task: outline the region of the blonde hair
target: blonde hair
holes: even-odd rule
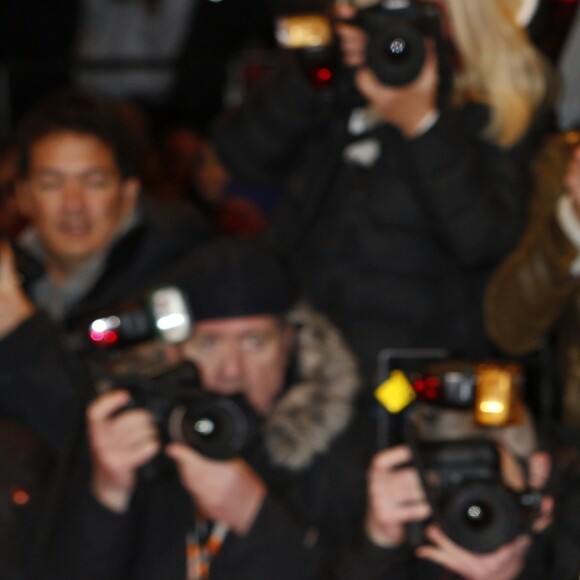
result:
[[[517,22],[518,14],[521,7],[521,0],[444,0],[451,20],[452,33],[461,61],[461,68],[456,74],[453,99],[456,104],[472,100],[485,103],[491,108],[491,119],[485,131],[485,137],[499,145],[507,147],[513,145],[528,128],[548,92],[549,74],[549,63],[530,41],[526,32]]]

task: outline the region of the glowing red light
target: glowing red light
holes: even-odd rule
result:
[[[327,68],[321,68],[316,71],[316,75],[318,79],[319,80],[323,82],[327,82],[331,79],[333,75],[331,70]]]
[[[21,506],[27,505],[31,499],[29,492],[22,488],[15,488],[11,491],[10,498],[14,505]]]
[[[429,401],[437,401],[441,396],[441,392],[442,384],[440,378],[435,376],[428,376],[415,379],[413,382],[413,388],[422,399]]]
[[[100,331],[96,331],[92,330],[90,333],[90,337],[91,341],[97,344],[106,345],[111,345],[116,343],[119,340],[118,333],[112,330]]]

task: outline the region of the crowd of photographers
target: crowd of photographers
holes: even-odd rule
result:
[[[580,573],[579,483],[580,479],[577,296],[580,238],[580,140],[574,131],[557,134],[554,109],[559,84],[553,68],[529,39],[530,4],[519,0],[386,2],[366,8],[337,1],[333,19],[300,12],[278,21],[284,59],[241,105],[224,113],[213,127],[207,150],[237,183],[281,197],[268,227],[225,236],[205,214],[188,202],[151,197],[144,184],[134,126],[117,102],[74,88],[50,95],[24,117],[17,133],[15,201],[26,222],[17,236],[0,244],[0,473],[0,573],[5,579],[94,580],[321,580],[445,578],[488,579],[573,579]]]

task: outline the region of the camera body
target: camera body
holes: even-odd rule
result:
[[[426,51],[425,42],[428,37],[433,41],[437,54],[439,70],[439,86],[440,98],[446,94],[454,81],[449,47],[443,36],[439,9],[431,3],[420,0],[381,0],[378,4],[359,10],[355,19],[348,22],[364,29],[369,37],[366,53],[366,62],[382,83],[389,86],[399,87],[411,83],[419,74],[425,61]],[[294,50],[306,76],[316,89],[333,86],[340,57],[331,21],[322,13],[302,13],[282,16],[277,19],[277,40],[282,47]]]
[[[445,441],[411,441],[414,461],[433,512],[433,519],[455,543],[473,552],[484,553],[495,550],[520,534],[529,531],[532,521],[537,514],[542,496],[540,492],[531,490],[516,492],[507,487],[503,482],[497,445],[491,440],[483,438],[469,438]],[[422,543],[423,523],[412,528],[412,543]]]
[[[147,378],[134,376],[115,377],[112,387],[128,389],[132,396],[132,403],[122,411],[130,408],[145,408],[152,414],[162,442],[167,443],[171,441],[184,443],[205,456],[218,460],[226,460],[240,455],[251,445],[258,433],[258,424],[256,416],[242,397],[218,395],[202,390],[197,369],[192,363],[186,363],[181,365],[167,369],[155,376]]]
[[[424,528],[431,521],[436,522],[454,542],[472,552],[485,553],[495,550],[529,529],[540,508],[542,492],[518,486],[517,491],[508,486],[505,469],[506,461],[511,470],[519,470],[524,481],[527,460],[537,448],[537,435],[530,415],[523,402],[523,368],[516,363],[505,361],[474,362],[458,359],[450,359],[442,354],[429,360],[420,357],[401,360],[391,368],[390,383],[395,368],[399,378],[404,375],[412,402],[402,417],[401,437],[412,451],[411,465],[416,468],[432,512],[430,520],[407,525],[407,539],[414,547],[425,543]],[[394,388],[399,383],[391,383],[386,388]],[[505,450],[500,461],[500,447]]]
[[[448,48],[443,37],[440,11],[434,4],[420,0],[383,0],[376,5],[359,11],[357,21],[367,33],[369,38],[366,53],[367,64],[384,85],[399,87],[411,83],[419,74],[425,61],[426,53],[425,40],[429,37],[434,43],[438,58],[441,87],[450,87],[452,80],[452,72]]]

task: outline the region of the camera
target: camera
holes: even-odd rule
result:
[[[413,81],[422,69],[425,59],[425,38],[431,38],[435,45],[439,63],[440,85],[451,86],[451,69],[448,49],[444,42],[441,26],[439,9],[432,3],[419,0],[383,0],[379,4],[360,11],[357,18],[359,24],[367,31],[369,38],[366,53],[367,64],[384,84],[390,86],[403,86]]]
[[[493,551],[522,533],[530,530],[533,521],[538,512],[542,496],[539,491],[527,490],[520,492],[513,491],[503,482],[497,445],[493,441],[483,438],[471,438],[442,441],[420,441],[410,436],[409,442],[413,452],[413,461],[418,471],[433,513],[432,518],[455,543],[473,552],[484,553]],[[418,545],[423,542],[422,533],[425,523],[410,526],[410,542]]]
[[[425,41],[429,37],[434,43],[438,60],[440,93],[445,94],[451,86],[453,73],[449,46],[443,36],[439,9],[433,3],[420,0],[381,0],[378,4],[359,10],[355,19],[349,22],[362,28],[367,32],[369,38],[366,51],[366,62],[382,83],[389,86],[398,87],[409,84],[417,77],[423,66],[426,54]],[[278,18],[277,26],[277,40],[281,46],[296,50],[309,79],[317,86],[323,86],[323,80],[329,84],[333,79],[337,58],[331,21],[322,15],[305,13]]]
[[[284,14],[276,19],[276,38],[279,45],[283,47],[294,51],[301,69],[311,86],[318,90],[323,90],[333,86],[335,82],[336,70],[338,66],[339,58],[338,48],[335,42],[331,20],[325,14],[310,12],[306,13]]]
[[[114,377],[111,386],[128,390],[132,397],[132,402],[120,412],[125,411],[129,408],[146,408],[153,416],[162,442],[167,443],[171,441],[184,443],[209,458],[223,460],[238,456],[250,447],[258,432],[257,418],[250,407],[241,396],[227,396],[214,394],[203,390],[200,385],[198,369],[191,363],[184,363],[178,366],[169,368],[154,376],[148,377],[136,376]]]
[[[135,299],[110,308],[88,318],[75,332],[69,335],[69,346],[81,353],[89,374],[96,386],[97,393],[119,388],[127,390],[131,396],[131,402],[118,412],[123,413],[132,408],[144,408],[152,414],[162,443],[179,442],[212,459],[223,460],[241,455],[250,447],[258,433],[258,420],[252,409],[241,395],[227,396],[211,393],[202,388],[198,368],[191,362],[168,365],[162,343],[175,344],[187,340],[193,331],[193,315],[185,295],[179,287],[170,285],[157,287]],[[173,462],[162,453],[140,469],[141,477],[146,480],[154,479],[173,470]]]
[[[532,419],[523,402],[524,372],[519,364],[508,361],[472,361],[448,358],[445,351],[419,352],[389,353],[387,379],[378,390],[377,396],[387,410],[397,398],[407,402],[401,414],[385,414],[385,422],[399,421],[397,439],[409,445],[412,453],[411,465],[416,468],[432,512],[431,520],[407,524],[407,539],[413,546],[425,543],[424,530],[429,521],[437,523],[455,543],[472,552],[484,553],[492,551],[530,529],[540,507],[543,492],[519,487],[515,490],[507,483],[504,471],[506,462],[523,476],[527,471],[523,465],[537,448],[537,438]]]

